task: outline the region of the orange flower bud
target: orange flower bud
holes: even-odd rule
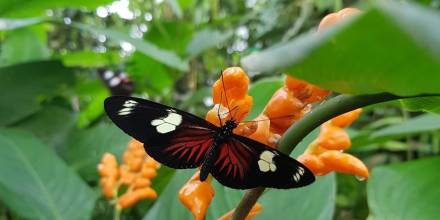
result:
[[[199,176],[199,171],[193,175],[187,183],[183,186],[179,192],[179,198],[182,203],[190,210],[196,220],[203,220],[205,217],[207,209],[215,193],[213,188],[210,183],[212,177],[208,177],[207,181],[200,181]]]
[[[264,114],[271,119],[271,127],[277,128],[283,132],[292,124],[303,115],[303,109],[307,106],[293,95],[295,94],[289,91],[285,88],[281,88],[273,95],[271,99],[265,107]]]
[[[157,175],[156,169],[148,167],[144,167],[141,171],[141,176],[145,178],[149,178],[150,179],[156,177]]]
[[[139,197],[132,191],[128,191],[122,195],[118,200],[117,203],[120,208],[127,208],[131,207],[139,201]]]
[[[219,104],[222,98],[222,105],[227,106],[226,98],[224,93],[226,92],[227,98],[229,102],[235,99],[243,99],[247,92],[248,91],[249,79],[247,75],[242,68],[238,67],[231,67],[223,70],[223,82],[221,77],[216,81],[212,87],[213,89],[213,103]],[[223,89],[223,85],[226,87]]]
[[[302,154],[296,159],[303,164],[308,168],[317,176],[322,176],[328,174],[331,170],[331,169],[325,166],[325,165],[318,156],[317,156],[313,154]]]
[[[151,180],[147,178],[138,178],[140,177],[136,178],[133,184],[134,189],[142,188],[146,187],[150,187],[151,185]]]
[[[331,123],[334,125],[342,128],[350,126],[359,116],[362,111],[362,109],[360,108],[343,114],[336,117],[331,120]]]
[[[310,103],[319,102],[325,99],[331,92],[329,91],[318,87],[310,84],[310,85],[307,86],[307,90],[310,91],[311,94],[310,97],[304,100],[306,103]]]
[[[337,150],[329,150],[319,155],[319,159],[325,164],[325,166],[330,168],[338,172],[345,173],[357,176],[365,179],[369,177],[369,173],[368,169],[362,161],[355,157],[349,154],[343,153]]]
[[[261,212],[263,208],[261,204],[257,203],[252,207],[252,209],[251,210],[245,219],[246,220],[250,220],[252,219]],[[235,209],[233,209],[218,219],[219,220],[227,220],[231,219],[233,213]]]
[[[321,147],[332,150],[343,150],[348,149],[351,145],[351,141],[347,133],[342,128],[335,126],[330,123],[325,123],[321,126],[321,130],[319,135],[316,141],[317,144]]]
[[[361,11],[355,8],[347,8],[343,9],[338,12],[329,14],[322,19],[319,25],[318,30],[319,31],[335,24],[336,23],[337,23],[344,19],[345,17],[360,13]]]
[[[263,114],[261,114],[261,115],[254,119],[254,121],[258,121],[254,123],[257,124],[257,128],[255,132],[248,136],[250,138],[265,144],[268,144],[269,139],[271,136],[270,127],[270,123],[271,123],[268,117]]]
[[[134,191],[134,192],[139,200],[146,199],[155,199],[157,198],[157,194],[156,191],[149,187],[145,188],[141,188]]]
[[[340,19],[344,19],[345,17],[350,16],[355,14],[359,14],[361,11],[359,9],[355,8],[345,8],[341,10],[338,13],[338,14],[340,18]]]

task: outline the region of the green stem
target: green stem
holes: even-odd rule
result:
[[[381,94],[365,95],[358,95],[354,96],[350,95],[340,95],[327,101],[324,103],[318,106],[288,129],[280,140],[277,149],[286,154],[289,155],[294,149],[303,139],[306,136],[312,131],[323,123],[341,114],[363,107],[370,105],[398,99],[432,96],[437,96],[432,94],[407,97],[398,96],[387,93],[379,93]],[[264,191],[263,187],[252,189],[247,191],[233,213],[232,220],[241,220],[245,218]]]
[[[113,220],[120,220],[121,214],[122,209],[120,208],[116,205],[114,207],[114,211]]]

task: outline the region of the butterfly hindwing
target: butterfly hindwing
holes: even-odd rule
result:
[[[147,153],[159,162],[173,168],[195,168],[202,164],[206,152],[212,144],[212,136],[217,127],[204,120],[193,115],[165,105],[137,98],[120,96],[113,96],[105,100],[105,109],[111,120],[120,128],[125,132],[136,139],[144,143],[145,149]]]
[[[248,138],[236,135],[233,135],[230,139],[225,142],[222,147],[212,170],[212,175],[221,183],[232,188],[244,189],[257,187],[261,186],[275,188],[292,188],[305,186],[313,182],[315,178],[312,172],[302,164],[294,159],[268,146]]]

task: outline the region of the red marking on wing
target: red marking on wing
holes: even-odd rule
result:
[[[222,144],[218,158],[215,163],[215,165],[220,172],[226,172],[226,175],[231,175],[235,178],[238,174],[241,179],[243,179],[245,172],[250,166],[249,162],[251,161],[252,157],[256,155],[257,152],[255,152],[250,148],[236,140],[232,139]]]
[[[164,151],[174,156],[177,156],[177,160],[186,160],[186,162],[190,162],[192,160],[197,163],[205,157],[201,156],[204,155],[212,144],[213,142],[212,131],[205,129],[201,129],[187,128],[189,129],[184,129],[176,133],[172,138],[168,146]]]

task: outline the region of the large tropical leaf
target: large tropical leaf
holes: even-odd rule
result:
[[[63,220],[88,219],[91,215],[92,210],[96,199],[95,193],[82,181],[76,173],[72,170],[51,150],[40,141],[28,133],[14,130],[0,129],[0,177],[0,199],[12,210],[19,215],[26,219],[50,219]]]
[[[64,87],[73,83],[73,75],[70,69],[66,68],[58,61],[45,61],[41,62],[35,62],[16,65],[0,68],[0,98],[0,125],[10,124],[30,115],[40,109],[39,101],[43,100],[52,96],[59,95],[60,88]]]
[[[440,202],[440,190],[439,186],[440,176],[438,169],[440,165],[440,157],[437,156],[432,158],[392,165],[375,168],[368,182],[368,203],[370,208],[371,216],[373,220],[397,219],[402,220],[411,220],[415,219],[422,220],[430,220],[438,218],[438,205]]]
[[[362,14],[342,24],[319,33],[308,33],[284,45],[275,46],[264,51],[243,58],[242,63],[247,70],[259,72],[263,71],[286,70],[293,75],[331,90],[343,93],[358,94],[388,92],[400,95],[412,95],[426,93],[440,93],[440,75],[436,74],[440,71],[440,32],[436,27],[440,26],[440,14],[432,10],[411,4],[401,4],[390,1],[378,1]],[[412,86],[407,86],[410,81]]]
[[[73,133],[67,139],[66,147],[63,156],[71,167],[79,172],[81,176],[88,180],[96,180],[98,177],[96,167],[99,163],[103,155],[107,152],[112,153],[119,157],[126,148],[130,137],[124,133],[118,128],[112,124],[100,124],[89,129],[79,130]]]
[[[4,1],[0,1],[0,17],[26,17],[39,16],[43,15],[46,9],[52,9],[68,7],[79,7],[92,9],[97,6],[112,2],[109,0],[49,0],[14,0],[12,1],[6,0]]]

